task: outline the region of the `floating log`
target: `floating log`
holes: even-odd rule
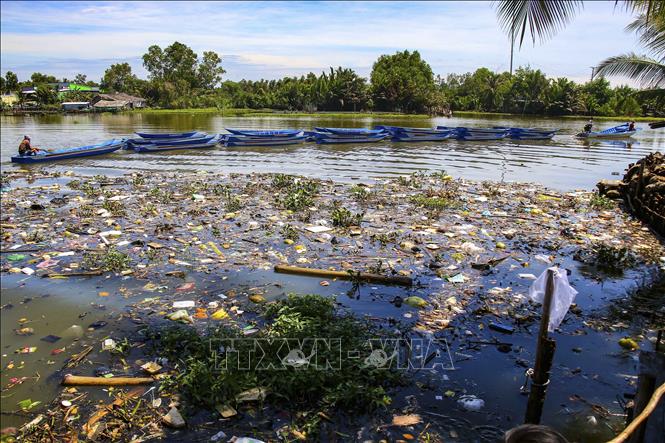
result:
[[[105,272],[101,270],[94,271],[81,271],[77,272],[59,273],[48,273],[43,275],[43,277],[54,278],[70,277],[79,276],[97,276],[101,275]]]
[[[407,286],[411,286],[414,282],[410,277],[402,276],[388,276],[376,274],[352,271],[351,272],[326,270],[285,265],[276,265],[273,270],[278,273],[294,274],[299,275],[315,277],[321,277],[334,278],[346,280],[352,280],[357,279],[366,282]]]
[[[101,377],[79,376],[71,375],[67,374],[64,378],[61,385],[70,386],[112,386],[135,385],[149,384],[155,381],[153,378],[143,377]]]

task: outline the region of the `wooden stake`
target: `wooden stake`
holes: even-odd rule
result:
[[[393,284],[407,286],[411,286],[413,283],[411,277],[401,276],[386,276],[377,274],[365,273],[358,273],[354,271],[352,273],[341,271],[333,271],[322,269],[317,269],[283,265],[276,265],[273,270],[278,273],[282,273],[293,274],[316,277],[324,277],[341,279],[346,280],[352,280],[356,278],[363,281],[385,284]]]
[[[547,276],[546,289],[543,302],[543,311],[541,319],[538,337],[534,370],[532,377],[531,389],[529,395],[525,417],[525,423],[540,424],[547,386],[549,382],[549,374],[551,367],[556,346],[556,342],[548,337],[548,328],[553,295],[554,291],[554,271],[547,269]]]

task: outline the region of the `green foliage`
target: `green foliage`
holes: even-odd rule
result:
[[[359,226],[364,216],[364,213],[353,213],[346,208],[341,206],[337,200],[331,212],[331,218],[333,226],[344,227],[355,226]]]
[[[348,191],[353,199],[361,203],[365,203],[371,198],[372,194],[367,187],[363,186],[355,185]]]
[[[610,199],[604,196],[598,194],[594,194],[591,198],[589,202],[589,207],[596,209],[611,209],[615,207],[615,202]]]
[[[101,269],[110,272],[120,272],[128,268],[131,264],[131,260],[129,256],[119,251],[116,248],[112,247],[103,251],[94,251],[88,252],[84,255],[82,263],[83,268],[92,270],[95,269]]]
[[[314,202],[313,197],[317,195],[318,191],[318,184],[316,181],[303,179],[290,179],[283,175],[282,178],[277,179],[284,194],[280,194],[277,198],[285,209],[296,212],[304,210],[313,205]]]
[[[366,413],[391,404],[385,389],[402,381],[396,370],[364,364],[370,353],[369,340],[386,338],[381,331],[354,317],[336,315],[334,299],[313,295],[289,295],[286,299],[266,305],[263,319],[265,323],[253,338],[259,339],[265,356],[261,359],[251,359],[251,352],[256,352],[253,340],[245,340],[241,330],[235,327],[223,326],[208,330],[200,336],[194,327],[180,325],[163,329],[151,329],[148,334],[157,354],[177,363],[177,375],[164,384],[165,389],[176,389],[183,397],[186,406],[195,410],[202,407],[211,408],[221,404],[236,405],[236,396],[245,390],[261,387],[268,393],[266,401],[292,412],[298,426],[312,425],[318,412]],[[289,364],[292,349],[300,351],[300,360]],[[359,358],[347,359],[350,351],[359,352]],[[328,345],[319,339],[335,338],[335,343]],[[279,338],[289,339],[290,346],[285,346]],[[237,352],[225,352],[231,344]]]
[[[296,228],[295,228],[290,224],[286,224],[281,228],[280,232],[283,238],[295,241],[299,239],[299,234]]]
[[[392,55],[383,55],[374,63],[371,74],[371,88],[373,101],[377,110],[390,111],[398,110],[406,113],[423,112],[435,104],[430,102],[430,98],[435,90],[434,76],[429,64],[422,59],[418,51],[410,52],[406,50]]]
[[[594,262],[598,268],[609,273],[620,273],[626,268],[633,266],[636,262],[635,255],[625,247],[609,245],[602,243],[598,243],[591,248],[595,257]]]
[[[138,79],[132,72],[131,67],[128,63],[120,63],[116,64],[112,64],[109,68],[105,70],[102,80],[101,87],[108,92],[121,92],[131,94],[140,94],[140,89],[143,81]]]
[[[444,197],[434,196],[418,195],[411,198],[411,202],[417,206],[422,207],[429,210],[436,211],[441,211],[445,209],[455,208],[459,207],[459,202]]]

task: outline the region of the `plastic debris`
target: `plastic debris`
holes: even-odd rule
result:
[[[553,332],[562,322],[569,308],[578,292],[568,284],[567,271],[554,267],[548,269],[554,271],[554,291],[552,295],[552,301],[548,328],[549,332]],[[529,291],[529,298],[535,301],[542,303],[544,298],[547,280],[547,270],[545,270],[532,285]]]
[[[185,300],[187,301],[179,301],[173,302],[173,303],[172,307],[176,309],[185,308],[190,308],[195,306],[195,302],[190,300]]]
[[[186,423],[182,416],[176,407],[172,407],[167,414],[162,417],[163,423],[170,427],[175,428],[183,428],[186,424]]]
[[[429,304],[423,298],[416,296],[410,296],[412,297],[407,297],[403,302],[408,305],[415,308],[423,308],[427,306]]]
[[[457,401],[460,406],[469,411],[478,411],[484,407],[485,401],[473,395],[463,395]]]

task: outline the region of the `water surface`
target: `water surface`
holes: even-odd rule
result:
[[[457,177],[479,180],[497,180],[537,182],[561,190],[593,188],[599,180],[615,178],[630,163],[653,151],[665,151],[665,131],[652,130],[645,124],[638,124],[644,129],[629,140],[581,141],[573,136],[584,126],[585,120],[547,118],[538,117],[424,118],[341,117],[291,117],[287,115],[271,117],[226,117],[220,114],[181,113],[174,114],[145,114],[50,115],[46,116],[1,116],[0,159],[3,169],[35,167],[11,165],[10,160],[24,134],[29,134],[35,146],[50,148],[86,145],[117,137],[130,137],[136,131],[176,131],[197,130],[212,133],[224,132],[224,128],[297,128],[309,130],[316,126],[355,127],[372,127],[380,124],[428,127],[439,125],[454,126],[509,126],[559,128],[561,132],[551,141],[469,141],[447,140],[436,142],[408,143],[381,142],[352,145],[319,145],[312,143],[283,147],[219,147],[203,151],[187,150],[158,153],[139,153],[120,151],[108,155],[50,163],[56,168],[88,174],[104,174],[115,175],[137,170],[202,170],[231,173],[276,172],[305,175],[342,181],[368,181],[376,178],[410,174],[417,171],[446,171]],[[597,122],[598,128],[605,128],[626,122],[620,121]]]

